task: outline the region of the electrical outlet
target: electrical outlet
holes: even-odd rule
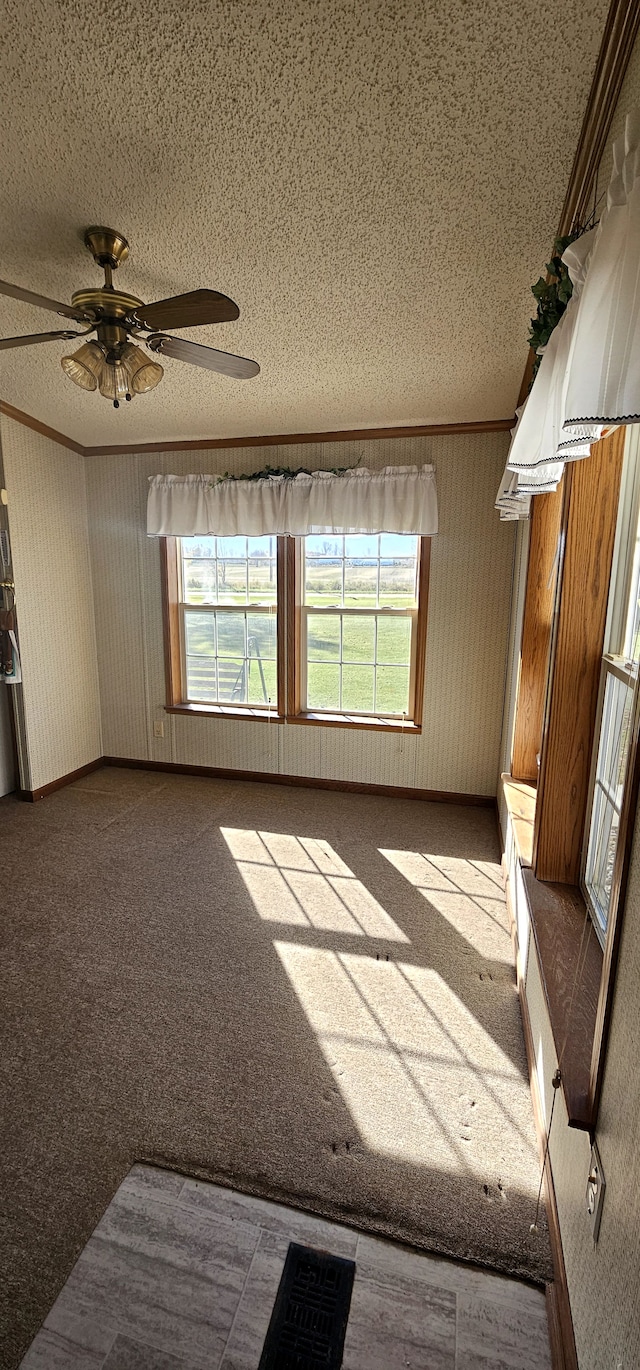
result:
[[[164,722],[160,720],[154,722],[154,737],[159,738],[164,738]]]
[[[598,1150],[595,1142],[592,1147],[586,1193],[586,1202],[594,1243],[598,1240],[606,1183]]]

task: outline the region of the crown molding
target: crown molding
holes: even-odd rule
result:
[[[0,399],[0,413],[28,428],[80,455],[86,456],[86,448],[71,438],[50,427],[23,411]]]
[[[601,162],[624,79],[640,25],[640,6],[637,0],[612,0],[599,52],[558,228],[558,237],[569,233],[574,225],[583,221],[589,209]]]
[[[310,433],[299,433],[191,440],[173,440],[139,444],[132,444],[84,446],[6,402],[0,400],[0,413],[84,457],[113,456],[152,453],[257,447],[422,437],[432,437],[509,431],[512,427],[515,419],[479,420],[474,422],[358,429]]]
[[[422,437],[505,431],[513,426],[513,418],[434,425],[399,426],[345,430],[243,436],[239,437],[192,440],[179,440],[140,444],[93,446],[84,449],[87,456],[99,456],[222,449],[278,446]]]
[[[628,66],[640,25],[640,5],[637,0],[612,0],[606,22],[559,222],[556,237],[564,236],[570,232],[573,226],[585,219],[596,187],[599,168]],[[524,402],[532,379],[534,354],[530,348],[517,401],[518,407]]]

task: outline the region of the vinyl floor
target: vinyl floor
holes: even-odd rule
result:
[[[356,1273],[343,1362],[344,1370],[536,1370],[551,1370],[544,1295],[537,1288],[460,1263],[431,1257],[296,1210],[151,1167],[136,1164],[117,1191],[25,1357],[20,1370],[257,1370],[289,1240],[319,1248],[356,1261]]]

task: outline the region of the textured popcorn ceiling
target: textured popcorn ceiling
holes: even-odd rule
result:
[[[410,0],[159,0],[147,6],[103,0],[5,0],[0,67],[4,191],[0,208],[0,275],[61,300],[102,280],[80,239],[85,225],[104,222],[126,233],[133,252],[116,283],[147,301],[206,285],[230,294],[241,307],[239,322],[183,333],[199,341],[257,358],[263,371],[256,380],[238,383],[167,359],[161,388],[116,411],[101,396],[84,394],[65,378],[58,363],[69,344],[57,343],[0,355],[0,393],[4,399],[86,444],[221,436],[496,418],[512,414],[525,358],[530,284],[543,265],[557,224],[604,23],[608,0],[445,0],[427,5]],[[0,302],[0,335],[55,329],[56,316],[5,299]]]

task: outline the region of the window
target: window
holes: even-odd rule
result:
[[[603,667],[604,676],[598,747],[596,754],[584,880],[588,903],[600,941],[604,945],[611,899],[613,876],[631,735],[631,723],[637,667],[612,657],[605,659]]]
[[[605,944],[614,887],[614,875],[629,762],[632,752],[634,706],[640,658],[640,468],[638,436],[635,430],[630,430],[627,441],[621,486],[605,639],[606,652],[603,656],[588,809],[582,883],[585,896],[601,945]]]
[[[384,534],[329,537],[311,536],[301,540],[300,559],[301,608],[300,621],[300,700],[302,712],[375,716],[400,719],[412,716],[418,608],[419,537],[405,535]]]
[[[163,540],[165,637],[167,669],[167,707],[175,711],[212,713],[334,726],[420,729],[423,688],[430,539],[401,534],[288,537],[200,537]]]
[[[275,707],[277,698],[277,539],[273,537],[210,537],[181,539],[179,564],[184,694],[186,702],[265,708]]]

